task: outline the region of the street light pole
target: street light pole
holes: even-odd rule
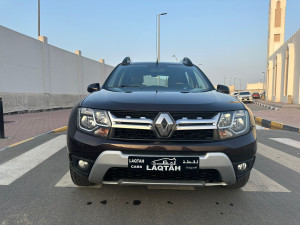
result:
[[[240,83],[240,90],[242,90],[241,85],[241,79],[239,79]]]
[[[38,0],[38,36],[40,36],[40,0]]]
[[[161,61],[160,60],[160,17],[161,15],[165,15],[168,13],[160,13],[162,14],[158,14],[158,49],[157,62]]]
[[[225,75],[224,80],[224,84],[225,86],[226,77]]]
[[[235,83],[235,80],[238,78],[234,78],[234,89],[237,90]]]
[[[265,81],[265,72],[261,72],[264,74],[264,81],[263,88],[264,90],[266,86]]]

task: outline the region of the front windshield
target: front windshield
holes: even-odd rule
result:
[[[248,92],[240,92],[240,95],[250,95],[250,93]]]
[[[212,90],[213,88],[211,84],[206,77],[200,70],[195,67],[190,67],[179,64],[145,64],[141,65],[137,64],[138,65],[119,66],[110,76],[102,88],[113,91],[170,91],[193,92],[200,92]]]

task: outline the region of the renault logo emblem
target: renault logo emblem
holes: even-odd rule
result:
[[[167,113],[160,113],[156,120],[155,121],[155,126],[158,132],[161,137],[168,137],[175,123],[171,116]]]

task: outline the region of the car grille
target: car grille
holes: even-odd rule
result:
[[[178,131],[175,131],[171,137],[170,138],[170,139],[175,140],[207,140],[205,141],[213,140],[213,130],[182,130]]]
[[[112,129],[109,138],[112,139],[133,140],[166,141],[209,141],[214,140],[215,132],[217,129],[217,124],[220,114],[216,112],[171,112],[167,114],[166,113],[152,112],[116,111],[108,111],[112,124]],[[168,123],[166,119],[170,119]]]
[[[113,137],[119,139],[155,139],[157,138],[152,130],[145,130],[133,129],[129,129],[115,128]]]
[[[190,119],[196,119],[200,117],[204,119],[210,119],[214,117],[217,113],[218,112],[170,112],[170,114],[173,118],[175,121],[179,119],[185,118]],[[115,117],[120,118],[126,118],[126,116],[130,116],[130,118],[139,118],[144,117],[148,119],[154,120],[159,113],[157,112],[145,112],[127,111],[110,111]]]
[[[170,112],[171,115],[175,121],[183,118],[192,119],[196,119],[200,117],[203,119],[210,119],[214,117],[217,113],[218,112]]]
[[[207,183],[210,183],[221,182],[221,177],[218,171],[214,169],[201,169],[196,172],[161,172],[143,171],[145,172],[137,171],[132,171],[127,168],[113,167],[106,172],[106,173],[104,177],[104,181],[117,181],[121,179],[135,179],[158,180],[180,180],[193,181],[191,180],[199,181],[203,181]]]
[[[197,141],[209,141],[213,140],[214,134],[213,130],[184,130],[174,131],[171,137],[165,138],[158,138],[155,134],[153,130],[128,129],[118,128],[114,128],[112,138],[119,139],[133,139],[138,140],[136,139],[149,140],[156,140],[156,139],[160,141],[167,140],[172,140]]]
[[[120,118],[126,118],[126,116],[130,116],[132,118],[139,118],[144,117],[148,119],[154,120],[155,118],[158,114],[157,112],[143,112],[127,111],[110,111],[115,117]]]

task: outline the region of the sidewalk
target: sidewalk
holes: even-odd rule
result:
[[[282,103],[269,101],[258,99],[256,100],[255,101],[255,102],[260,103],[264,105],[271,106],[278,108],[292,108],[299,109],[300,111],[300,104],[292,104]]]
[[[62,127],[67,126],[69,115],[72,109],[67,109],[63,110],[60,110],[43,112],[22,114],[8,115],[4,116],[4,126],[6,139],[0,139],[0,149],[22,141],[50,131]]]
[[[276,103],[262,100],[256,100],[256,102],[267,105],[276,107],[279,110],[269,110],[255,111],[253,112],[257,122],[264,123],[261,125],[266,125],[270,127],[279,129],[290,130],[300,132],[300,105],[296,104],[294,104]]]

